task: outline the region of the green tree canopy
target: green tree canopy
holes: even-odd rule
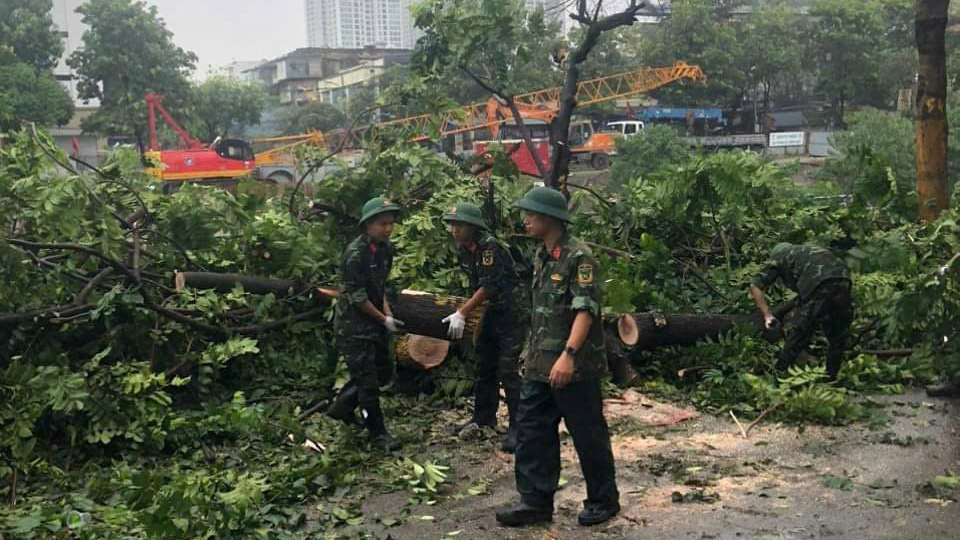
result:
[[[703,107],[709,105],[736,107],[740,102],[747,80],[740,61],[742,45],[738,40],[736,26],[723,16],[723,10],[718,8],[714,0],[675,0],[672,4],[672,12],[644,42],[641,49],[645,65],[654,66],[670,65],[678,61],[683,61],[701,66],[707,76],[707,85],[667,86],[654,93],[659,99],[674,106],[685,106]]]
[[[74,105],[69,95],[61,84],[47,71],[36,69],[25,63],[19,62],[7,65],[0,65],[0,130],[8,130],[15,129],[21,120],[31,121],[43,126],[62,125],[68,122],[73,115]]]
[[[63,44],[51,18],[52,0],[0,0],[0,64],[7,64],[15,62],[22,62],[30,65],[39,70],[48,70],[54,67],[63,51]]]
[[[72,54],[67,63],[76,70],[79,77],[78,91],[82,99],[100,99],[101,106],[96,113],[84,120],[84,130],[136,135],[141,141],[146,133],[145,93],[166,94],[165,106],[173,109],[182,108],[189,95],[190,86],[187,79],[197,60],[195,55],[175,45],[172,40],[173,35],[159,16],[155,6],[148,6],[144,1],[124,0],[91,0],[78,9],[89,28],[83,36],[83,46]]]
[[[259,124],[269,96],[265,88],[259,83],[237,81],[224,76],[216,76],[194,86],[191,97],[192,111],[191,117],[195,135],[204,141],[211,141],[217,137],[241,136],[246,127]]]
[[[280,111],[281,118],[280,123],[284,134],[291,135],[303,133],[313,130],[325,132],[346,128],[350,122],[345,113],[339,108],[329,103],[317,102],[312,102],[304,105],[291,105],[284,108]]]

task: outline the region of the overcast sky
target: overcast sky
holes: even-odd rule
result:
[[[177,45],[196,54],[199,58],[197,75],[202,76],[211,67],[219,67],[234,61],[269,59],[279,56],[296,48],[306,46],[306,34],[304,18],[304,0],[146,0],[151,4],[156,5],[169,30],[174,33],[174,40]]]

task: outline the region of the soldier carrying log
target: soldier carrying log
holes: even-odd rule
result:
[[[779,280],[787,287],[798,293],[799,303],[790,318],[792,328],[786,334],[784,346],[778,356],[777,369],[783,370],[793,363],[809,344],[818,326],[822,328],[829,342],[826,364],[829,378],[835,380],[840,370],[853,316],[850,273],[845,263],[826,249],[816,246],[779,243],[771,250],[769,259],[764,267],[753,279],[750,286],[750,292],[758,308],[763,315],[767,329],[771,329],[778,324],[765,299],[763,290]]]
[[[379,398],[379,388],[392,378],[394,370],[388,351],[389,333],[398,333],[403,323],[393,317],[391,308],[386,296],[386,282],[392,267],[393,247],[389,240],[401,208],[386,199],[378,197],[370,200],[363,206],[360,225],[365,231],[349,244],[344,252],[340,270],[342,290],[336,306],[335,328],[338,348],[344,355],[351,379],[341,390],[328,410],[327,414],[352,426],[358,423],[354,410],[360,406],[361,423],[369,432],[375,445],[388,450],[395,450],[401,445],[386,429]]]
[[[509,417],[508,433],[501,447],[504,452],[514,453],[517,443],[516,413],[519,401],[519,357],[528,322],[528,290],[519,277],[517,267],[506,245],[492,235],[479,207],[470,203],[459,203],[443,216],[453,240],[459,248],[460,266],[469,277],[472,296],[453,313],[441,320],[449,324],[448,338],[461,339],[467,319],[473,311],[485,301],[489,302],[477,342],[478,359],[475,372],[474,393],[475,399],[472,419],[456,429],[461,439],[467,439],[479,434],[484,426],[495,427],[501,384],[504,390]]]
[[[529,192],[514,205],[524,211],[524,223],[529,234],[543,242],[534,257],[531,326],[524,350],[518,419],[519,439],[515,461],[516,484],[521,501],[496,512],[496,521],[505,526],[523,526],[552,520],[554,497],[560,477],[560,442],[558,428],[561,418],[572,436],[586,484],[587,499],[577,521],[582,525],[595,525],[608,520],[620,510],[609,430],[603,414],[600,378],[607,371],[601,317],[601,294],[598,268],[590,250],[582,241],[570,235],[566,228],[571,219],[566,200],[559,191],[538,186]]]

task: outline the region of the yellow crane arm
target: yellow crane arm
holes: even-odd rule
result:
[[[327,146],[328,141],[324,134],[318,131],[311,131],[306,133],[297,135],[253,139],[248,141],[253,145],[284,143],[278,146],[273,146],[261,152],[255,154],[256,166],[274,166],[283,164],[288,161],[287,157],[298,147],[307,144],[311,144],[319,146]]]
[[[655,68],[641,68],[613,75],[578,82],[575,98],[579,107],[618,99],[628,96],[646,93],[684,78],[702,82],[706,78],[700,66],[678,62],[671,67]],[[440,134],[448,135],[488,128],[495,133],[499,125],[513,120],[511,109],[494,98],[483,102],[475,103],[445,113],[439,120]],[[549,123],[559,111],[559,103],[562,87],[556,87],[514,96],[514,101],[523,118],[535,118]],[[410,128],[416,135],[410,140],[415,141],[426,140],[438,120],[435,115],[420,115],[376,124],[371,128],[395,127]]]

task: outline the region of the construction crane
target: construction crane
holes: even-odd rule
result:
[[[671,67],[653,68],[646,67],[613,75],[578,82],[575,99],[579,107],[616,100],[621,98],[650,92],[673,82],[685,79],[700,81],[706,80],[700,66],[678,62]],[[502,98],[493,97],[485,101],[472,104],[445,113],[440,120],[440,135],[445,136],[488,128],[495,138],[501,124],[514,122],[512,111]],[[514,96],[513,100],[523,117],[541,120],[549,123],[559,111],[562,87],[555,87]],[[414,142],[428,140],[431,129],[437,124],[435,115],[420,115],[381,123],[357,131],[393,127],[407,129],[416,134],[410,139]],[[328,134],[332,141],[346,135],[345,129]]]
[[[177,123],[162,104],[164,96],[155,94],[146,94],[146,101],[148,112],[149,147],[144,155],[158,163],[160,167],[149,167],[145,171],[164,183],[164,190],[184,182],[201,182],[230,187],[234,184],[237,178],[252,174],[256,166],[253,150],[247,142],[243,140],[218,138],[207,146],[199,141]],[[158,137],[156,119],[158,112],[171,129],[177,134],[183,148],[174,150],[161,150]]]

